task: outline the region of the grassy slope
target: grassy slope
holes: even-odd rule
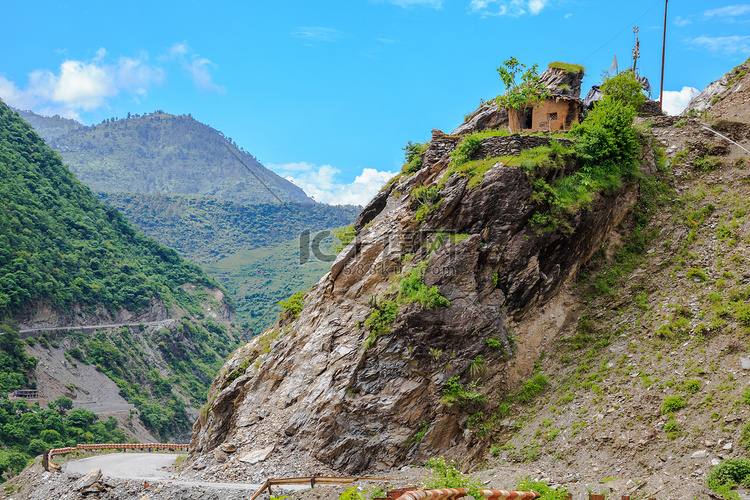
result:
[[[240,252],[205,266],[206,271],[217,277],[231,293],[236,303],[236,313],[237,323],[242,323],[252,328],[253,333],[258,333],[273,323],[281,310],[276,304],[297,291],[306,290],[318,281],[330,268],[332,263],[313,259],[306,263],[300,265],[299,256],[299,239],[293,239],[276,245]],[[329,253],[333,238],[328,236],[323,242],[321,246],[325,253]]]

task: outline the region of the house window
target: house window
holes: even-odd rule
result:
[[[533,127],[533,108],[527,108],[524,110],[524,114],[523,129],[532,129]]]
[[[547,116],[548,121],[557,121],[558,119],[558,113],[556,112],[554,113],[548,113]]]

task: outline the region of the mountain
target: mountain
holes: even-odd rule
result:
[[[163,439],[184,435],[205,396],[210,381],[241,335],[231,324],[233,306],[224,289],[196,265],[185,261],[173,250],[138,232],[119,212],[96,199],[22,118],[0,101],[0,251],[0,319],[3,323],[3,340],[24,337],[28,358],[17,353],[18,342],[0,342],[2,365],[2,396],[17,388],[37,386],[43,399],[50,402],[62,396],[72,399],[75,409],[97,408],[97,404],[110,403],[117,406],[116,417],[133,428],[132,416],[137,415],[141,425]],[[95,439],[87,435],[79,439]]]
[[[81,181],[95,191],[207,195],[244,204],[286,201],[309,202],[313,201],[298,187],[263,167],[256,159],[218,131],[194,119],[189,115],[175,116],[162,111],[120,119],[108,119],[97,125],[79,126],[58,117],[43,117],[27,111],[18,111],[24,119],[28,119],[49,145],[63,156],[65,162]]]
[[[491,486],[503,490],[532,471],[546,483],[567,487],[580,499],[593,489],[613,497],[717,498],[707,484],[728,498],[740,477],[723,486],[713,471],[737,469],[750,448],[750,392],[747,388],[748,328],[750,321],[748,202],[750,114],[735,112],[746,104],[750,76],[741,68],[728,77],[704,113],[690,111],[686,117],[642,116],[612,87],[571,135],[510,135],[501,130],[467,130],[463,136],[434,131],[430,143],[417,146],[402,173],[368,204],[355,223],[356,239],[340,253],[330,272],[306,293],[286,302],[280,321],[233,353],[212,385],[202,418],[195,424],[185,476],[205,479],[235,474],[278,477],[319,473],[384,473],[442,455],[464,466],[485,469]],[[239,460],[260,447],[266,459],[250,465]],[[237,445],[237,453],[223,453],[219,444]]]
[[[317,231],[350,224],[362,208],[357,206],[333,206],[316,203],[255,204],[245,205],[206,196],[99,192],[96,196],[108,205],[117,209],[130,221],[146,234],[160,242],[173,248],[190,261],[203,265],[239,252],[276,244],[296,237],[304,230]]]

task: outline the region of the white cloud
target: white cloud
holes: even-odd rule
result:
[[[105,48],[100,48],[91,62],[72,60],[62,62],[58,74],[46,69],[36,70],[30,73],[28,85],[23,89],[19,89],[15,83],[0,77],[0,96],[10,105],[24,109],[30,109],[47,114],[57,114],[78,120],[80,112],[93,110],[107,105],[109,100],[123,92],[139,95],[145,95],[150,87],[164,82],[165,74],[161,68],[153,67],[147,64],[147,54],[142,54],[137,58],[122,57],[116,63],[108,63],[104,61],[107,55]]]
[[[188,64],[185,64],[185,68],[191,73],[194,83],[197,87],[205,90],[214,91],[221,93],[225,92],[225,88],[216,84],[212,81],[212,77],[209,69],[217,66],[206,58],[196,58]]]
[[[703,15],[707,18],[721,18],[731,22],[735,22],[737,17],[745,14],[750,13],[750,5],[746,4],[740,5],[732,5],[716,9],[707,10]]]
[[[687,106],[692,99],[700,93],[698,89],[691,87],[683,87],[681,91],[665,91],[664,93],[663,110],[670,115],[679,115]],[[656,99],[658,102],[659,98]]]
[[[678,26],[683,27],[692,23],[692,21],[688,19],[685,19],[679,16],[678,16],[673,20],[674,24]]]
[[[344,204],[365,205],[374,197],[386,182],[396,173],[368,168],[364,168],[361,174],[356,177],[353,182],[346,184],[341,182],[337,177],[342,171],[330,165],[317,166],[306,162],[297,162],[284,164],[268,165],[269,168],[284,176],[291,182],[300,187],[310,196],[319,202],[340,205]]]
[[[190,74],[194,84],[199,89],[223,93],[227,90],[223,86],[216,84],[213,80],[211,70],[217,68],[217,65],[207,58],[201,56],[193,50],[186,41],[174,43],[164,54],[160,55],[157,59],[164,62],[174,60],[178,61],[186,71]]]
[[[688,41],[690,44],[707,49],[712,52],[719,53],[726,55],[732,55],[736,53],[745,53],[750,52],[750,36],[744,36],[734,35],[736,36],[716,37],[711,37],[701,36]]]
[[[342,34],[341,32],[332,28],[317,26],[319,27],[298,27],[294,32],[293,30],[292,35],[298,38],[326,42],[333,42],[340,38]]]
[[[442,0],[373,0],[377,3],[390,3],[399,6],[403,8],[409,8],[415,6],[422,6],[430,8],[438,9],[442,9]]]
[[[548,4],[550,0],[470,0],[469,13],[477,13],[483,16],[501,16],[505,15],[514,16],[519,16],[527,14],[538,15]]]

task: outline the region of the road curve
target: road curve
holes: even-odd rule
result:
[[[101,469],[103,475],[118,479],[139,480],[155,483],[169,483],[173,485],[204,487],[237,491],[245,491],[252,493],[259,488],[261,484],[245,483],[223,483],[196,481],[189,481],[170,479],[171,473],[164,469],[174,464],[178,455],[174,454],[150,453],[110,453],[67,462],[63,469],[70,473],[85,475],[97,468]],[[309,486],[290,485],[284,488],[296,490],[309,488]]]

